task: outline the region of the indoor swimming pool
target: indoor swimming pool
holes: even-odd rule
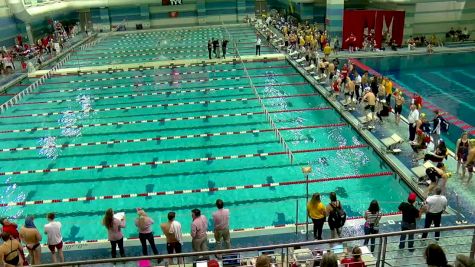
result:
[[[147,62],[163,60],[204,58],[208,57],[207,40],[220,39],[220,46],[223,39],[228,39],[227,56],[232,57],[235,53],[235,45],[241,55],[255,55],[255,50],[256,34],[254,29],[248,26],[243,25],[230,27],[215,26],[175,30],[144,32],[137,32],[114,35],[101,39],[97,44],[81,51],[76,51],[71,58],[69,62],[65,64],[64,68],[73,67],[95,66],[109,64],[117,64]],[[272,48],[263,43],[261,50],[261,54],[266,54],[274,52]]]
[[[45,225],[47,212],[55,212],[63,225],[63,236],[66,241],[101,240],[106,238],[106,231],[100,224],[107,208],[126,213],[128,224],[124,231],[126,237],[137,237],[137,231],[132,222],[138,207],[145,209],[155,221],[155,232],[160,235],[159,222],[165,222],[168,211],[175,211],[185,233],[190,231],[191,209],[198,208],[209,218],[214,210],[215,199],[222,198],[231,212],[231,229],[237,229],[276,226],[305,221],[305,179],[301,171],[301,166],[312,165],[309,193],[321,192],[325,204],[329,201],[329,192],[336,192],[350,217],[363,215],[372,199],[378,199],[384,214],[396,213],[399,202],[406,198],[410,190],[343,119],[287,61],[257,59],[247,62],[227,62],[137,69],[86,73],[73,72],[68,75],[54,75],[32,93],[1,114],[0,135],[0,173],[3,194],[1,215],[16,218],[20,222],[27,215],[35,215],[37,225]],[[269,123],[251,84],[250,78],[280,133],[294,155],[292,162]],[[297,204],[300,211],[296,217]]]

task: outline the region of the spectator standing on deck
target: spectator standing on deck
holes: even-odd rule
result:
[[[410,109],[409,116],[408,114],[409,133],[409,139],[410,141],[414,141],[417,127],[416,124],[416,123],[419,119],[419,112],[416,108],[416,106],[415,104],[411,104]]]
[[[216,206],[218,210],[212,214],[214,225],[214,235],[216,242],[216,250],[220,250],[222,247],[222,242],[224,242],[224,249],[231,249],[230,235],[229,226],[229,218],[230,214],[229,209],[224,209],[224,203],[220,198],[216,202]]]
[[[327,205],[326,210],[326,214],[328,214],[328,222],[331,232],[331,238],[333,239],[342,237],[341,236],[342,228],[346,221],[346,215],[345,211],[344,211],[340,201],[338,200],[335,192],[331,192],[330,195],[330,200],[331,202]]]
[[[260,56],[261,46],[261,40],[259,36],[257,36],[256,43],[256,56]]]
[[[168,222],[162,223],[161,228],[163,232],[166,237],[166,242],[167,250],[168,254],[178,253],[178,254],[182,252],[182,227],[179,222],[175,220],[175,212],[168,212]],[[173,264],[173,260],[169,259],[168,262],[169,264]],[[182,263],[181,257],[177,262]]]
[[[198,209],[193,209],[192,212],[192,219],[193,219],[191,227],[192,247],[193,252],[206,251],[208,250],[208,242],[207,235],[208,223],[206,217],[203,215],[201,215],[201,211]]]
[[[368,209],[365,213],[364,216],[365,222],[364,227],[364,231],[365,235],[376,234],[380,233],[379,232],[379,222],[382,216],[377,200],[372,200]],[[375,246],[375,238],[371,238],[371,240],[367,237],[364,241],[364,245],[366,246],[371,241],[371,246],[370,245],[371,252],[374,252]]]
[[[212,51],[213,45],[211,41],[212,40],[208,40],[207,48],[208,48],[209,59],[212,59]]]
[[[395,98],[395,109],[394,107],[395,121],[396,125],[399,125],[400,121],[400,117],[402,112],[402,108],[405,102],[402,91],[398,90],[396,90],[394,94]]]
[[[417,199],[417,195],[414,193],[410,193],[408,197],[407,202],[403,202],[399,205],[398,209],[402,214],[401,231],[415,230],[417,226],[415,220],[420,218],[420,212],[414,205]],[[414,234],[408,234],[408,247],[410,252],[414,252]],[[400,237],[399,249],[405,249],[406,234],[402,234]]]
[[[435,195],[430,196],[426,199],[425,204],[422,211],[426,212],[425,223],[425,228],[430,228],[433,222],[434,227],[440,227],[442,214],[447,207],[447,201],[446,197],[441,195],[442,191],[438,186],[435,190]],[[438,242],[440,236],[440,232],[435,232],[435,238]],[[423,233],[422,239],[426,239],[429,233]]]
[[[222,54],[224,59],[226,58],[227,46],[227,45],[229,41],[225,39],[222,42]]]
[[[135,219],[135,224],[138,229],[139,233],[139,239],[141,243],[142,249],[142,255],[146,256],[147,254],[148,256],[147,245],[147,241],[148,241],[155,256],[159,254],[155,244],[154,237],[152,229],[152,226],[154,222],[147,214],[143,209],[139,208],[138,207],[137,212],[138,218]]]
[[[57,262],[56,249],[59,256],[59,262],[64,262],[64,256],[62,248],[63,248],[63,240],[61,232],[62,223],[55,221],[55,213],[48,213],[47,218],[49,223],[44,226],[44,231],[48,238],[47,243],[48,243],[48,247],[51,252],[52,258],[52,262],[55,263]]]
[[[114,216],[114,211],[110,207],[106,212],[103,220],[103,224],[106,228],[108,232],[108,239],[111,245],[111,254],[112,258],[116,258],[116,249],[118,245],[121,257],[125,257],[125,252],[123,244],[123,235],[121,229],[125,227],[125,216],[119,219]]]
[[[307,214],[310,218],[312,221],[314,225],[313,229],[314,235],[314,239],[317,240],[322,240],[322,238],[323,226],[326,220],[326,210],[324,205],[321,201],[320,194],[316,193],[315,193],[307,204]]]

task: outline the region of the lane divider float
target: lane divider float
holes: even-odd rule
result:
[[[132,139],[114,140],[107,141],[89,142],[83,143],[63,144],[51,146],[47,146],[50,148],[59,148],[82,147],[87,146],[106,145],[110,145],[127,143],[131,143],[148,142],[155,141],[176,140],[180,139],[201,138],[221,136],[226,136],[246,134],[253,134],[260,133],[273,132],[275,129],[255,129],[253,130],[249,130],[228,132],[208,133],[192,134],[188,135],[174,136],[162,136],[143,138]],[[306,126],[292,127],[282,128],[278,128],[279,131],[288,131],[308,129],[326,128],[341,127],[348,125],[345,123],[333,123],[331,124],[316,125]],[[31,147],[26,147],[8,148],[0,149],[0,153],[1,152],[26,151],[40,149],[44,148],[44,146],[29,146]]]
[[[204,105],[224,103],[240,102],[253,101],[260,100],[256,97],[252,97],[250,98],[238,98],[228,99],[208,100],[196,101],[173,103],[154,104],[133,106],[120,107],[106,108],[90,109],[86,111],[82,110],[72,110],[56,112],[36,113],[19,115],[15,115],[12,117],[33,117],[48,116],[68,114],[88,113],[117,111],[134,110],[155,108],[159,108],[164,107],[164,108],[173,107],[193,105]],[[313,93],[311,94],[285,95],[275,96],[263,97],[259,99],[283,99],[299,97],[320,96],[320,93]]]
[[[42,173],[67,172],[70,171],[93,170],[130,167],[149,166],[153,166],[170,164],[194,162],[204,162],[222,160],[263,157],[285,155],[289,153],[288,151],[276,151],[274,152],[269,152],[246,154],[221,156],[197,158],[178,159],[170,160],[161,160],[146,162],[120,163],[114,164],[93,165],[89,166],[70,167],[56,168],[44,169],[28,170],[14,171],[0,172],[0,176],[6,176],[27,174]],[[294,154],[341,150],[364,148],[369,146],[365,144],[359,144],[357,145],[350,145],[330,147],[290,151]]]
[[[198,116],[180,117],[167,118],[130,121],[113,122],[103,123],[87,124],[75,125],[64,127],[65,126],[43,127],[37,127],[33,128],[23,129],[6,130],[0,131],[0,134],[13,133],[29,132],[42,131],[64,129],[96,127],[109,126],[115,126],[130,125],[148,123],[161,123],[173,121],[183,121],[203,119],[209,119],[231,117],[249,116],[256,115],[261,115],[265,114],[264,110],[259,112],[253,112],[237,113],[227,114],[205,115]],[[325,107],[309,108],[291,110],[287,110],[269,111],[268,114],[277,113],[296,112],[300,112],[314,110],[329,110],[333,108],[326,106]]]
[[[45,204],[68,203],[72,202],[93,201],[112,199],[124,199],[128,198],[151,197],[156,196],[179,195],[210,192],[227,191],[243,190],[261,188],[270,188],[284,186],[288,186],[306,184],[307,180],[296,180],[292,181],[259,184],[243,185],[220,187],[215,187],[196,189],[191,189],[168,191],[137,193],[115,195],[93,196],[70,198],[46,200],[41,200],[17,202],[0,203],[0,207],[24,206]],[[308,184],[327,182],[346,180],[363,179],[387,176],[392,176],[394,172],[381,172],[377,173],[363,174],[345,176],[321,178],[308,180]]]

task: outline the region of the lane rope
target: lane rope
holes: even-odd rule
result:
[[[166,95],[189,93],[205,92],[241,90],[243,89],[250,88],[250,86],[232,86],[230,87],[221,87],[198,89],[176,90],[171,91],[163,90],[158,91],[156,90],[151,90],[151,93],[140,93],[120,95],[99,96],[95,97],[90,97],[91,100],[117,99],[120,98],[130,98],[147,96]],[[67,99],[58,99],[43,101],[27,102],[23,102],[30,104],[48,104],[55,103],[74,102],[78,101],[74,98],[69,98]],[[305,82],[298,82],[296,83],[283,83],[272,85],[275,87],[292,86],[309,85]],[[267,85],[260,85],[254,87],[267,87]],[[10,116],[0,116],[0,118],[7,118]],[[202,88],[201,86],[197,88]],[[10,117],[15,117],[14,115]]]
[[[48,146],[48,148],[58,148],[81,147],[87,146],[106,145],[111,145],[125,143],[132,143],[147,142],[156,141],[175,140],[179,139],[200,138],[206,137],[225,136],[247,134],[263,133],[268,132],[273,132],[273,129],[256,129],[250,130],[228,132],[208,133],[193,134],[189,135],[173,136],[161,136],[135,139],[113,140],[108,141],[88,142],[83,143],[63,144],[51,146]],[[287,131],[309,129],[325,128],[340,127],[347,126],[347,123],[333,123],[331,124],[315,125],[307,126],[291,127],[283,128],[279,128],[280,131]],[[0,149],[0,152],[25,151],[40,149],[44,148],[44,146],[29,146],[31,147],[26,147],[8,148]]]
[[[236,159],[249,158],[273,156],[286,155],[290,152],[287,151],[274,151],[276,152],[258,153],[248,154],[232,155],[209,157],[166,160],[162,160],[146,162],[120,163],[114,164],[93,165],[89,166],[71,167],[58,168],[42,169],[30,170],[14,171],[0,172],[0,176],[20,175],[24,174],[43,173],[48,173],[61,172],[99,169],[122,168],[128,167],[151,166],[192,162],[201,162]],[[365,144],[360,144],[356,145],[347,145],[343,146],[327,147],[311,149],[291,151],[294,154],[329,151],[340,150],[355,149],[369,147]]]
[[[93,201],[111,199],[121,199],[171,195],[179,195],[199,193],[225,191],[229,191],[262,188],[270,188],[274,187],[298,185],[307,183],[307,180],[297,180],[293,181],[280,182],[260,184],[243,185],[220,187],[215,187],[196,189],[176,190],[168,191],[137,193],[115,195],[95,196],[70,198],[46,200],[41,200],[17,202],[0,203],[0,207],[24,206],[46,204],[63,203],[87,201]],[[378,172],[380,173],[362,174],[345,176],[321,178],[319,179],[312,179],[308,180],[309,184],[325,182],[339,181],[344,180],[363,179],[387,176],[392,176],[394,172]]]
[[[55,90],[55,92],[63,93],[68,92],[89,91],[94,90],[99,90],[117,88],[138,87],[154,85],[166,85],[164,84],[173,85],[190,83],[203,82],[215,81],[232,80],[239,80],[242,78],[248,78],[241,76],[236,76],[234,77],[221,77],[217,78],[195,79],[188,80],[172,81],[148,82],[142,82],[131,84],[111,85],[107,86],[89,87],[80,88],[68,89]],[[276,74],[272,77],[292,76],[296,76],[301,74],[295,73],[288,74]],[[251,78],[258,78],[267,77],[267,75],[256,75]],[[19,103],[15,105],[22,105]]]
[[[131,125],[135,124],[152,123],[161,123],[173,121],[182,121],[204,119],[209,119],[231,117],[249,116],[256,115],[262,115],[266,112],[261,111],[259,112],[253,112],[237,113],[227,114],[205,115],[197,116],[181,117],[177,117],[157,119],[153,119],[130,121],[112,122],[104,123],[86,124],[67,126],[40,127],[24,129],[6,130],[0,131],[0,134],[42,131],[63,129],[84,128],[92,127],[113,126]],[[267,113],[277,113],[296,112],[300,112],[314,110],[328,110],[333,109],[327,105],[326,107],[308,108],[301,109],[287,110],[270,111]]]
[[[13,116],[17,118],[20,117],[34,117],[47,116],[67,114],[90,113],[97,112],[102,112],[131,110],[135,110],[155,108],[166,107],[164,108],[173,107],[193,105],[203,105],[225,103],[255,101],[259,99],[256,97],[252,97],[250,98],[239,98],[227,99],[209,100],[195,101],[185,102],[171,103],[155,104],[132,106],[120,107],[106,108],[90,109],[86,111],[84,110],[72,110],[55,112],[37,113],[17,115]],[[299,97],[320,96],[317,92],[312,94],[285,95],[279,96],[274,96],[264,97],[260,99],[283,99]]]

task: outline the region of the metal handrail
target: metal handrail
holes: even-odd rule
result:
[[[360,240],[368,238],[385,238],[399,236],[402,234],[408,235],[409,234],[418,234],[434,232],[460,231],[463,230],[475,230],[475,224],[470,225],[448,226],[444,227],[421,229],[412,230],[368,235],[324,240],[320,240],[271,245],[221,250],[217,250],[198,252],[194,252],[175,254],[168,254],[149,256],[139,256],[133,257],[115,258],[94,260],[78,261],[37,265],[40,267],[58,267],[66,265],[75,265],[96,264],[115,263],[126,262],[144,260],[165,259],[173,257],[174,258],[178,258],[208,256],[219,254],[232,254],[244,252],[283,249],[297,247],[335,243],[340,243]],[[471,257],[473,258],[473,252],[475,239],[472,239],[471,250]],[[384,254],[387,251],[383,251]]]

